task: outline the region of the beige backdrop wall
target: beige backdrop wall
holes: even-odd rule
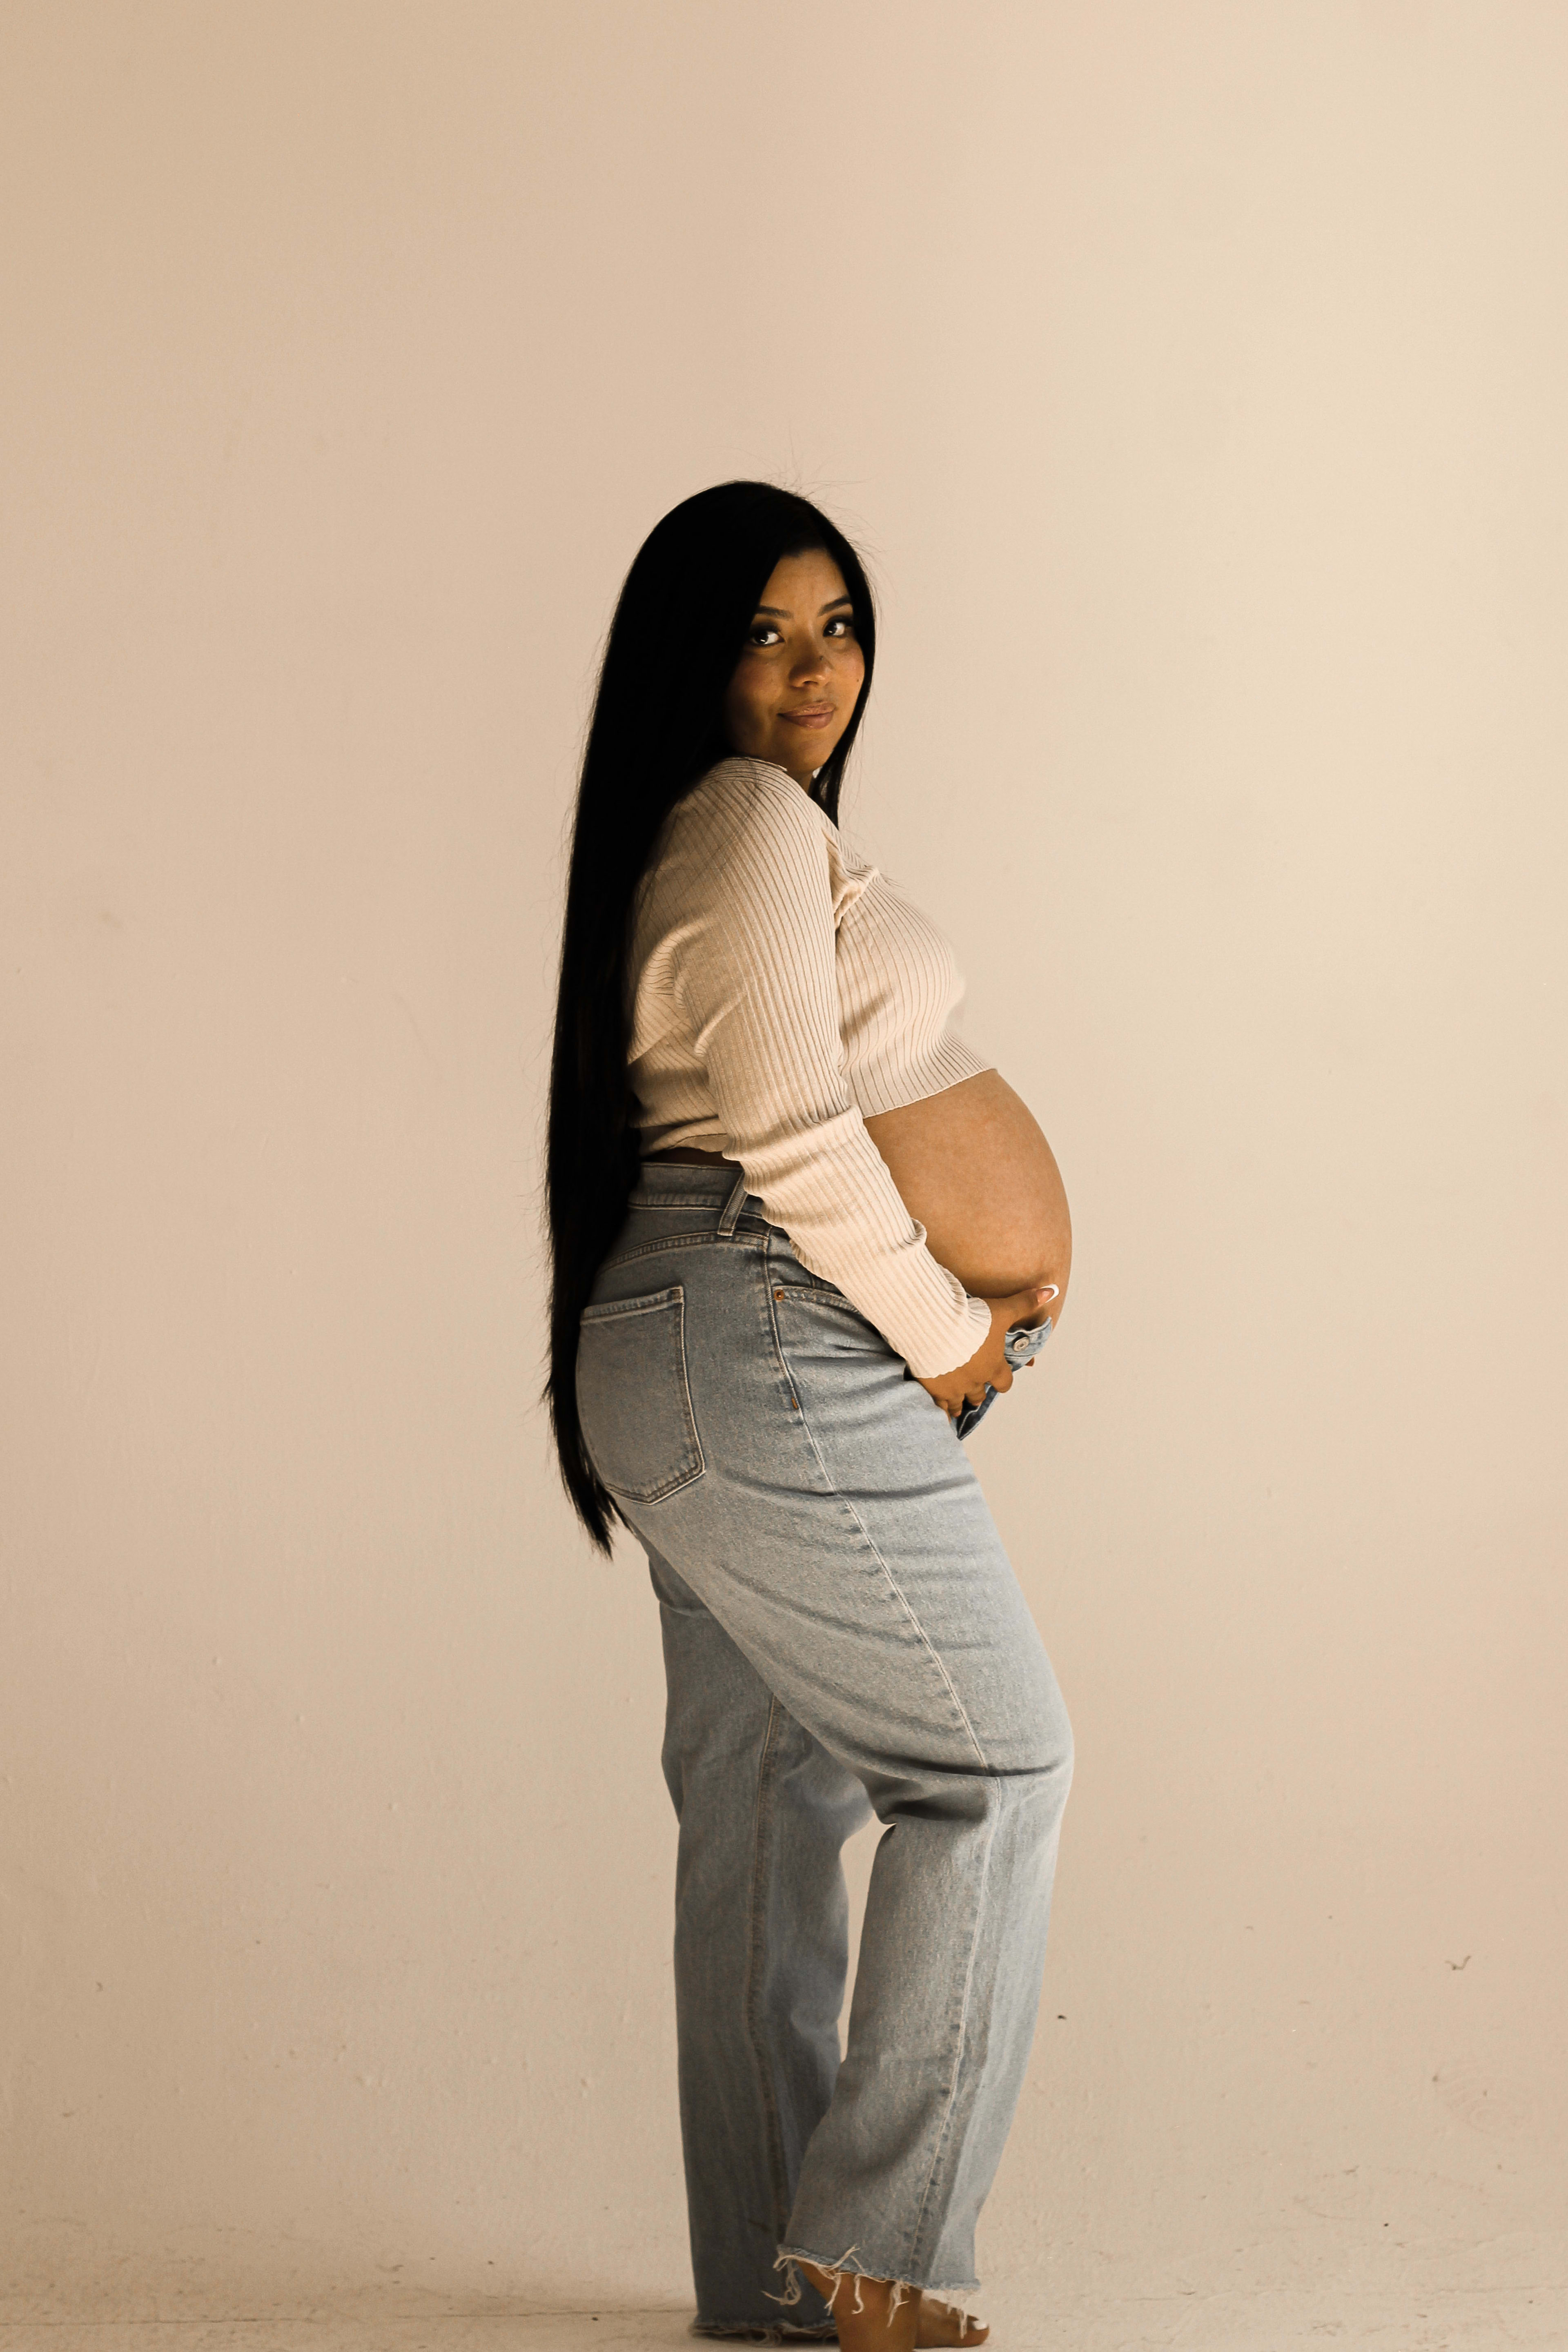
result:
[[[817,494],[865,544],[884,593],[884,647],[848,824],[952,932],[970,982],[967,1025],[1037,1109],[1063,1162],[1078,1223],[1074,1300],[1041,1376],[993,1416],[974,1452],[1074,1710],[1080,1750],[1034,2072],[982,2238],[985,2275],[1049,2345],[1241,2343],[1508,2323],[1568,2329],[1565,2191],[1563,635],[1568,574],[1568,11],[1548,5],[110,5],[14,0],[4,19],[5,1504],[3,2058],[6,2315],[493,2311],[688,2301],[668,1965],[673,1826],[658,1769],[661,1667],[641,1557],[591,1554],[554,1486],[542,1413],[538,1153],[563,829],[596,651],[625,564],[660,512],[707,481],[763,473]]]

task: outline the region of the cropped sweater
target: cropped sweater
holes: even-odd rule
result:
[[[738,755],[717,763],[669,815],[638,893],[632,929],[630,1076],[644,1151],[695,1145],[735,1159],[770,1221],[784,1228],[800,1262],[841,1289],[920,1375],[935,1375],[968,1360],[990,1332],[989,1309],[933,1258],[865,1126],[865,1118],[922,1099],[992,1066],[951,1025],[963,985],[943,936],[874,867],[855,861],[827,815],[781,767]]]

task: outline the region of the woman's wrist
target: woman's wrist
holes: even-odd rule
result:
[[[1042,1320],[1048,1319],[1048,1305],[1060,1293],[1057,1285],[1037,1285],[1004,1297],[985,1300],[990,1324],[988,1334],[969,1361],[942,1375],[916,1376],[950,1417],[955,1419],[965,1404],[983,1402],[987,1387],[1003,1393],[1012,1386],[1014,1372],[1006,1352],[1007,1335],[1013,1329],[1037,1330]]]

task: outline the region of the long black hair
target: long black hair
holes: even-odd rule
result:
[[[875,616],[869,583],[858,553],[830,519],[805,499],[768,483],[740,480],[716,485],[681,502],[660,520],[637,552],[621,592],[606,641],[583,761],[567,886],[550,1097],[546,1196],[552,1265],[548,1400],[563,1481],[595,1544],[608,1551],[616,1505],[595,1473],[584,1444],[574,1388],[579,1325],[597,1270],[624,1222],[639,1158],[627,1069],[629,1034],[628,948],[634,897],[667,815],[714,762],[730,753],[721,706],[768,579],[782,558],[820,549],[837,562],[851,602],[866,676],[850,723],[812,784],[812,795],[836,821],[844,770],[864,709],[875,656]]]

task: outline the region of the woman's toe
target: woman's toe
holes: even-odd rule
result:
[[[916,2342],[926,2352],[934,2352],[934,2347],[982,2346],[988,2338],[989,2326],[955,2307],[926,2294],[922,2297]]]

